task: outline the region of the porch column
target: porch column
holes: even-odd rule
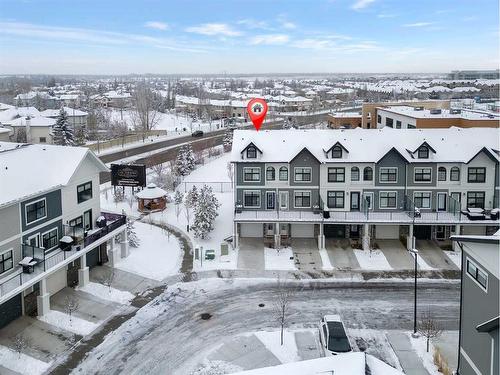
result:
[[[238,223],[235,222],[234,225],[234,247],[237,248],[239,247],[239,240],[238,227]]]
[[[460,248],[457,241],[452,241],[452,247],[453,251],[459,251],[460,249]],[[461,230],[461,226],[460,224],[456,224],[455,226],[455,230],[454,234],[456,235],[460,235]]]
[[[109,242],[110,245],[108,250],[108,254],[110,265],[113,267],[115,267],[117,263],[120,258],[120,249],[116,246],[114,238],[111,238]]]
[[[411,224],[409,226],[409,233],[407,239],[407,250],[409,251],[413,249],[414,248],[413,243],[414,245],[414,226],[415,225]]]
[[[325,242],[324,229],[324,225],[322,221],[320,224],[320,230],[318,240],[318,249],[320,250],[325,249]]]
[[[367,223],[365,223],[363,229],[363,236],[362,243],[364,252],[365,251],[369,251],[370,249],[370,225]]]
[[[281,244],[281,238],[279,232],[279,227],[280,225],[277,221],[274,226],[274,236],[275,248],[278,249],[280,248]]]
[[[129,247],[129,243],[128,238],[127,231],[126,229],[121,232],[121,241],[120,245],[121,249],[121,258],[125,258],[129,256],[130,251]]]
[[[39,282],[40,288],[39,290],[40,294],[37,298],[37,310],[38,316],[43,316],[49,312],[50,310],[50,295],[47,291],[46,279],[44,278]]]
[[[83,287],[87,285],[89,282],[89,268],[86,264],[86,254],[84,254],[80,259],[80,268],[78,271],[78,283],[79,287]]]

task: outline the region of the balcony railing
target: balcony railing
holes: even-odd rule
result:
[[[81,227],[72,227],[64,225],[64,235],[72,237],[73,243],[64,251],[60,248],[48,251],[43,248],[33,246],[25,244],[22,245],[22,258],[29,257],[33,258],[37,263],[33,267],[33,272],[29,273],[22,273],[22,267],[18,266],[18,271],[4,279],[0,279],[0,297],[29,281],[35,277],[55,267],[78,252],[90,246],[91,244],[120,227],[126,224],[126,216],[122,215],[106,213],[100,213],[105,219],[106,223],[103,222],[102,227],[86,232]]]

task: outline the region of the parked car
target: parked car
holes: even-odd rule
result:
[[[335,355],[343,353],[351,352],[352,350],[350,343],[345,331],[345,328],[341,320],[339,315],[325,315],[320,322],[319,330],[320,342],[326,355]]]
[[[203,137],[203,133],[204,135],[203,131],[199,130],[196,130],[198,131],[194,131],[192,134],[192,137]]]

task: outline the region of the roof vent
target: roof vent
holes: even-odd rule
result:
[[[441,114],[442,112],[442,110],[440,109],[430,109],[430,114],[437,115],[437,114]]]

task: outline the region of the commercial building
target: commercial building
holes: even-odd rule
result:
[[[66,286],[85,285],[89,278],[89,268],[110,259],[114,261],[120,256],[128,256],[125,216],[100,212],[99,173],[109,169],[87,148],[0,142],[0,328],[23,314],[43,316],[50,308],[50,296]],[[120,247],[113,246],[117,235],[122,239]]]
[[[500,302],[499,297],[500,235],[500,231],[490,236],[453,236],[452,239],[457,242],[462,250],[461,293],[459,350],[458,375],[495,375],[500,373],[499,362],[500,345],[499,336],[499,328]]]
[[[390,127],[397,129],[436,128],[449,128],[454,126],[464,128],[486,127],[497,128],[500,126],[500,115],[481,111],[461,109],[427,109],[423,107],[415,106],[391,106],[387,107],[378,107],[376,121],[377,128]]]
[[[317,238],[318,248],[323,248],[325,238],[359,238],[367,248],[372,239],[388,239],[413,238],[445,240],[452,234],[486,234],[496,229],[499,224],[497,212],[499,191],[499,142],[497,129],[459,129],[396,130],[389,128],[374,130],[357,128],[350,130],[287,130],[255,131],[239,130],[234,132],[231,159],[235,169],[235,202],[234,229],[236,240],[240,237],[266,238],[277,245],[292,238]]]
[[[500,79],[500,69],[495,70],[462,70],[452,71],[448,76],[449,79],[454,80],[466,80],[489,79]]]
[[[336,113],[331,113],[327,115],[328,127],[335,129],[353,129],[357,127],[362,127],[362,114],[358,112],[334,112]]]

